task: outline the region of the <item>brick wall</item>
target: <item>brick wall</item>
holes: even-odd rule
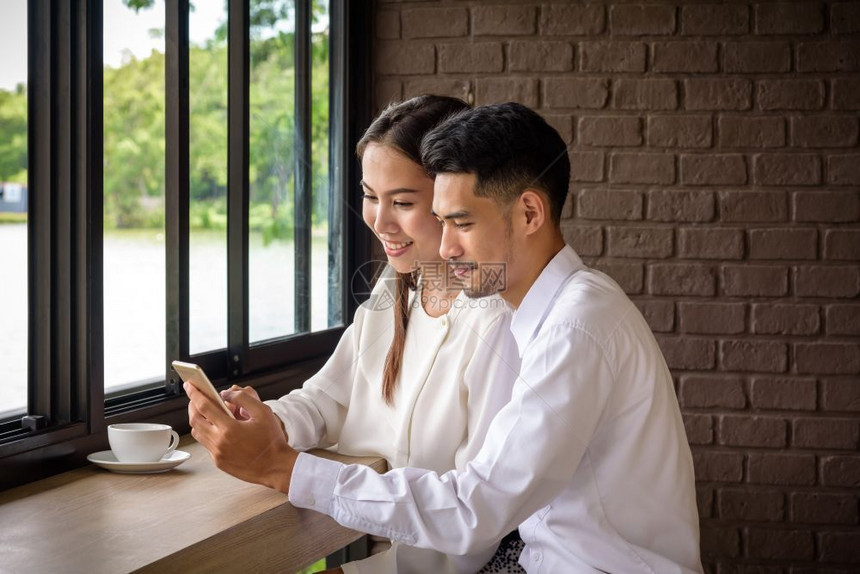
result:
[[[703,558],[708,573],[843,573],[860,570],[860,528],[858,522],[860,415],[860,150],[858,144],[860,97],[860,2],[566,2],[458,1],[377,2],[375,8],[374,79],[376,105],[422,93],[457,95],[478,104],[515,100],[539,110],[570,144],[573,173],[564,227],[567,239],[589,263],[613,276],[638,304],[657,335],[674,375],[697,470]]]

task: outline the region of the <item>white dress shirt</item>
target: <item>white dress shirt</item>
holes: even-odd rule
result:
[[[522,358],[521,375],[514,387],[512,399],[491,423],[483,448],[465,469],[440,474],[426,469],[400,468],[381,475],[367,469],[299,454],[288,493],[292,504],[326,513],[345,526],[457,555],[487,545],[518,525],[526,547],[519,561],[529,573],[701,573],[698,527],[692,459],[669,372],[654,337],[640,313],[615,282],[603,274],[585,267],[570,246],[563,248],[547,265],[516,311],[511,328]]]
[[[463,468],[479,451],[493,417],[510,399],[520,364],[516,343],[510,332],[511,309],[500,297],[472,301],[461,292],[443,317],[429,317],[412,293],[403,360],[392,406],[382,401],[382,376],[385,359],[392,343],[394,319],[393,298],[393,277],[389,274],[378,281],[368,301],[359,308],[331,357],[320,371],[298,389],[276,401],[265,401],[284,422],[290,445],[299,450],[334,446],[339,453],[358,456],[373,455],[385,457],[390,467],[416,466],[440,473]],[[350,565],[346,572],[417,572],[428,566],[435,572],[456,572],[473,570],[493,555],[495,543],[476,549],[470,556],[450,557],[431,550],[411,548],[395,543],[390,551]]]

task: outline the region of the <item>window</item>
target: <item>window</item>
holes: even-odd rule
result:
[[[198,362],[217,385],[254,384],[264,396],[276,396],[300,385],[330,354],[356,304],[346,293],[352,270],[368,258],[368,243],[357,207],[356,164],[351,153],[356,131],[367,125],[367,35],[349,39],[349,29],[367,30],[369,10],[349,12],[346,0],[239,0],[204,2],[181,0],[78,0],[56,3],[11,0],[0,7],[6,25],[17,15],[28,38],[19,41],[30,73],[28,83],[10,89],[0,84],[0,172],[5,198],[30,195],[26,214],[10,225],[0,225],[0,234],[23,228],[23,236],[11,241],[15,255],[0,253],[3,277],[27,278],[21,286],[4,280],[1,293],[23,318],[10,328],[5,313],[0,335],[14,339],[18,366],[3,365],[0,374],[0,488],[84,462],[86,455],[106,444],[106,426],[116,421],[159,420],[187,430],[186,401],[168,363],[175,359]],[[12,144],[19,145],[17,169],[10,171],[3,162]],[[64,451],[63,463],[31,465]],[[13,67],[6,50],[1,68]]]

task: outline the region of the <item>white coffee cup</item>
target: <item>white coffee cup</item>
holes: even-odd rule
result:
[[[109,425],[108,430],[108,437],[112,452],[118,461],[134,463],[157,462],[167,455],[174,451],[179,442],[179,436],[169,425],[153,423],[124,423]]]

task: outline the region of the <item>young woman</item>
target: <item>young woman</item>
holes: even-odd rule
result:
[[[362,165],[363,218],[382,245],[390,268],[376,285],[368,302],[361,306],[326,365],[300,389],[268,404],[283,422],[291,446],[298,450],[333,447],[342,454],[383,456],[391,467],[412,466],[442,472],[463,467],[481,447],[488,425],[498,410],[508,401],[519,370],[519,355],[509,328],[510,312],[499,296],[470,300],[448,277],[439,253],[442,229],[432,213],[433,183],[420,164],[420,142],[424,135],[446,118],[467,107],[461,100],[426,95],[388,107],[367,130],[356,148]],[[475,555],[455,557],[395,544],[389,550],[343,567],[344,572],[432,572],[477,571],[493,554],[495,547]]]

